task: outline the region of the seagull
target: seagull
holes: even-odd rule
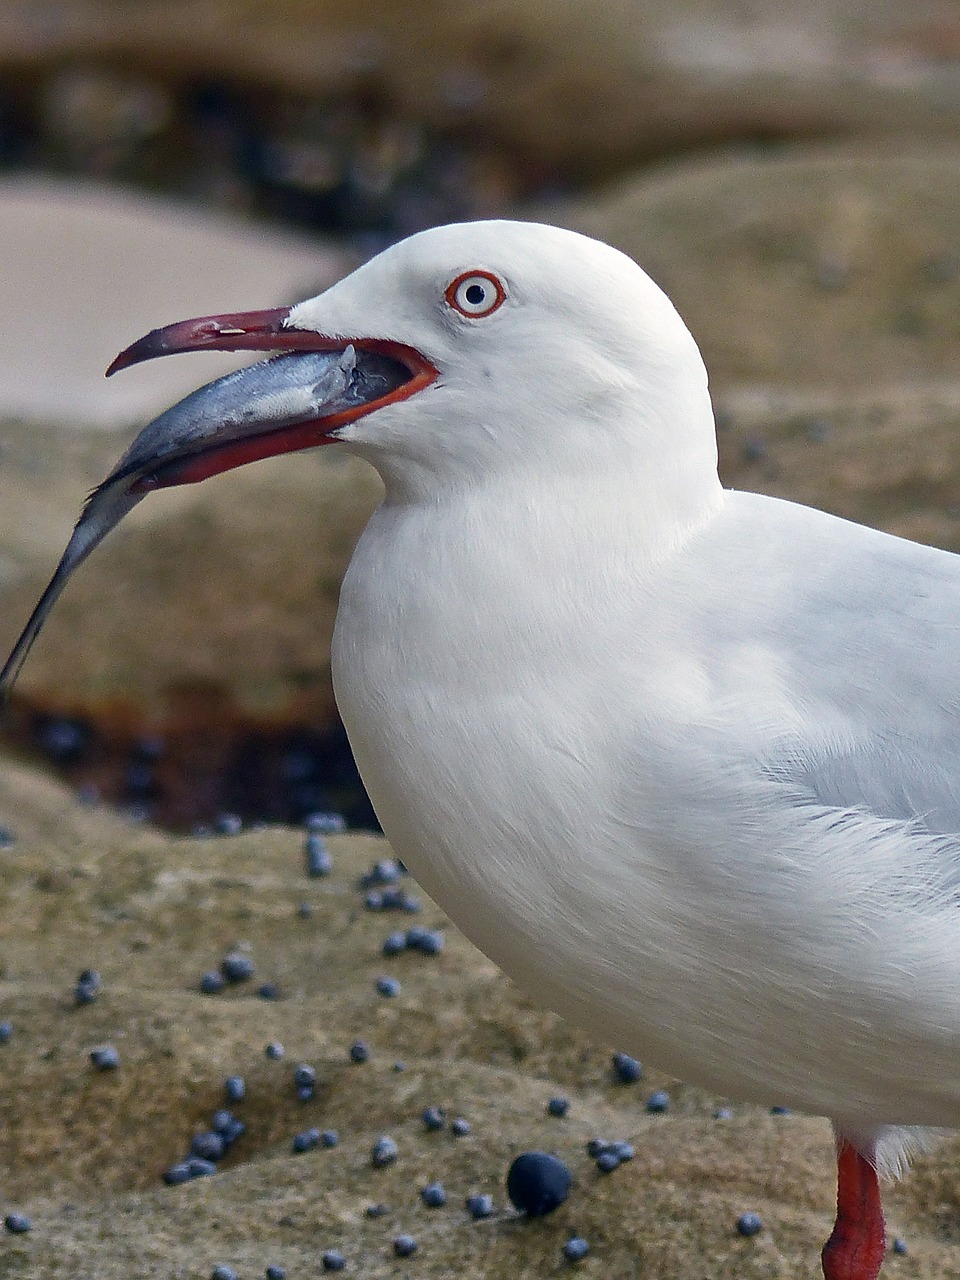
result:
[[[821,1255],[825,1280],[876,1280],[886,1247],[878,1176],[899,1174],[936,1129],[960,1127],[960,558],[793,503],[721,487],[707,374],[695,341],[665,294],[631,259],[599,241],[547,225],[501,220],[435,227],[392,246],[319,296],[289,308],[205,317],[156,329],[120,354],[108,373],[163,354],[209,350],[268,351],[272,356],[206,386],[147,425],[87,504],[58,569],[0,675],[6,691],[69,575],[131,507],[156,488],[192,482],[270,455],[338,442],[375,466],[386,494],[361,537],[343,583],[332,653],[336,697],[365,784],[391,846],[465,934],[523,988],[588,1031],[718,1094],[830,1117],[838,1161],[837,1221]]]

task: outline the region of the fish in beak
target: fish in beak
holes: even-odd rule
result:
[[[199,318],[152,331],[122,352],[106,371],[108,376],[133,364],[163,355],[199,350],[264,350],[279,353],[203,386],[154,419],[139,434],[105,480],[90,495],[56,570],[0,672],[0,699],[7,696],[32,645],[73,572],[135,505],[154,489],[196,482],[255,460],[333,442],[339,428],[391,402],[406,398],[435,380],[438,371],[415,349],[384,339],[337,339],[288,326],[289,309],[282,309]]]

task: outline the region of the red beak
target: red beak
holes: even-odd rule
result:
[[[205,350],[228,351],[325,351],[342,350],[352,343],[357,349],[391,357],[408,366],[412,380],[402,388],[404,399],[436,379],[437,369],[415,348],[387,339],[333,337],[287,325],[291,308],[277,308],[256,311],[215,315],[178,322],[153,330],[121,351],[106,370],[107,377],[134,364],[166,355]]]
[[[106,370],[106,377],[137,363],[162,356],[193,351],[343,352],[351,344],[358,352],[387,357],[405,367],[410,376],[386,394],[355,407],[275,430],[265,423],[263,432],[221,446],[214,435],[196,455],[152,482],[152,487],[197,482],[210,476],[259,459],[328,442],[332,431],[386,404],[407,399],[433,382],[439,374],[435,366],[413,347],[387,339],[334,337],[287,325],[290,308],[215,315],[178,322],[152,331],[123,350]],[[147,487],[150,482],[140,481],[138,487]]]
[[[149,333],[122,352],[107,370],[108,375],[144,360],[189,350],[276,351],[278,359],[259,362],[202,387],[145,426],[104,482],[92,493],[56,570],[0,673],[0,699],[9,690],[36,636],[73,571],[132,508],[153,488],[191,483],[262,458],[328,443],[339,428],[392,402],[403,400],[430,385],[439,375],[433,364],[414,348],[388,339],[331,337],[288,325],[289,308],[205,317],[173,324]]]

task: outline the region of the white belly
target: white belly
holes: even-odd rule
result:
[[[656,772],[657,724],[641,724],[622,696],[597,683],[589,658],[592,644],[603,644],[604,618],[594,616],[588,644],[580,631],[502,635],[498,618],[472,612],[474,595],[459,576],[416,592],[405,569],[411,548],[398,547],[394,564],[383,540],[367,534],[344,585],[332,657],[336,694],[360,770],[388,839],[419,881],[470,939],[535,998],[609,1043],[723,1094],[857,1120],[907,1124],[960,1123],[960,1074],[956,1069],[958,1037],[942,1016],[907,1010],[898,1026],[884,983],[854,952],[822,886],[823,901],[802,894],[820,892],[801,866],[797,892],[787,883],[760,898],[752,872],[779,853],[762,830],[755,848],[738,848],[738,832],[717,827],[709,794],[703,800],[703,828],[677,828],[641,775]],[[708,793],[725,781],[707,777]]]

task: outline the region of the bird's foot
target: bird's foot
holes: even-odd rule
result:
[[[885,1230],[877,1174],[873,1164],[847,1141],[840,1139],[838,1147],[838,1206],[836,1222],[830,1237],[822,1251],[822,1264],[825,1280],[876,1280],[885,1254]]]

